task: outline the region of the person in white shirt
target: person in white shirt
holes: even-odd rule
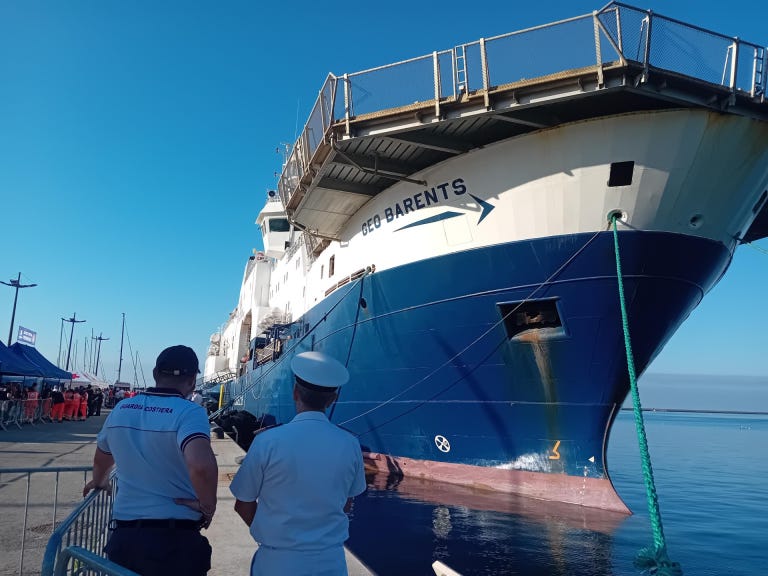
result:
[[[236,499],[235,510],[250,528],[250,533],[259,545],[251,564],[251,575],[340,576],[348,574],[343,544],[349,537],[349,520],[346,514],[351,505],[351,499],[365,491],[366,487],[361,448],[357,437],[329,422],[325,411],[337,397],[339,387],[348,382],[349,374],[345,367],[333,358],[320,352],[312,351],[296,355],[290,365],[296,378],[292,393],[297,415],[287,424],[265,430],[256,435],[238,472],[231,483],[230,490]]]
[[[92,479],[83,488],[84,497],[94,488],[109,489],[110,471],[116,464],[117,490],[114,500],[110,536],[104,550],[110,560],[144,576],[165,576],[169,575],[202,576],[210,570],[211,546],[200,530],[209,526],[216,508],[218,475],[217,463],[210,444],[210,427],[205,410],[187,400],[194,387],[199,368],[197,356],[190,347],[179,345],[165,349],[158,357],[153,371],[156,387],[118,403],[110,413],[97,437]]]

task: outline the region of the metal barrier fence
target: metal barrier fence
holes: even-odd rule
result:
[[[42,563],[41,576],[51,576],[55,574],[110,574],[129,575],[133,573],[108,562],[101,554],[107,540],[109,524],[112,516],[113,494],[117,487],[115,474],[113,470],[110,490],[96,490],[90,493],[55,530],[48,541]],[[70,566],[69,558],[77,559]],[[89,554],[80,554],[82,549],[86,550]],[[92,558],[102,558],[95,563]],[[77,548],[74,552],[71,547]]]
[[[601,79],[604,65],[633,63],[642,65],[644,82],[654,69],[677,73],[730,89],[733,95],[740,93],[752,98],[765,100],[768,68],[768,51],[765,47],[617,2],[613,2],[593,13],[460,45],[450,49],[395,63],[341,76],[329,75],[322,87],[300,136],[293,145],[278,183],[278,192],[286,207],[314,163],[314,156],[322,144],[330,141],[334,124],[345,122],[345,135],[351,136],[350,123],[354,118],[387,110],[434,108],[435,117],[440,117],[442,104],[459,101],[468,95],[484,96],[488,106],[489,93],[502,86],[574,69],[593,68]]]
[[[34,424],[42,422],[51,422],[51,413],[53,405],[50,397],[45,399],[19,400],[6,400],[0,401],[0,429],[5,430],[10,426],[14,425],[20,428],[24,424]]]
[[[56,563],[54,574],[57,576],[64,576],[68,574],[85,574],[92,575],[97,574],[103,576],[139,576],[138,574],[91,552],[79,546],[71,546],[62,550]]]
[[[37,568],[39,566],[42,538],[54,533],[61,510],[67,511],[75,507],[81,500],[81,490],[91,469],[90,465],[69,467],[25,468],[0,468],[0,507],[2,519],[0,526],[0,538],[9,551],[18,549],[17,568],[16,574],[24,574],[25,558]],[[9,570],[13,570],[13,553],[4,554],[0,565],[0,572],[5,573]],[[50,475],[54,476],[51,482]]]

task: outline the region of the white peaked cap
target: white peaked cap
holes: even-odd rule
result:
[[[296,355],[291,362],[291,367],[294,374],[302,380],[320,387],[335,388],[342,386],[348,382],[349,378],[349,373],[345,366],[332,357],[320,352],[314,351],[309,351]]]

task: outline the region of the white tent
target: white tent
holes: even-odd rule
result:
[[[109,384],[98,377],[86,372],[80,373],[73,373],[73,376],[77,376],[72,380],[72,386],[75,387],[86,386],[90,385],[93,387],[108,388]]]
[[[72,381],[72,387],[86,386],[92,383],[91,379],[84,375],[86,374],[73,372],[72,375],[73,376]]]

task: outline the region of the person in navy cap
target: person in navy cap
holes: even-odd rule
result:
[[[250,528],[250,533],[259,545],[251,564],[251,575],[310,575],[335,576],[348,574],[343,544],[348,538],[349,521],[347,515],[353,497],[363,492],[366,487],[361,448],[356,437],[331,423],[324,412],[336,400],[339,388],[347,383],[349,376],[347,369],[334,358],[315,350],[296,355],[290,364],[295,377],[293,395],[297,415],[287,424],[269,429],[257,434],[229,488],[236,498],[235,510]]]
[[[210,443],[210,427],[205,409],[187,399],[194,389],[199,367],[196,353],[186,345],[168,347],[158,356],[153,373],[156,387],[118,403],[110,413],[97,437],[92,480],[84,486],[83,496],[95,488],[108,489],[110,472],[115,463],[118,489],[114,499],[111,535],[104,550],[110,560],[144,576],[165,576],[169,575],[202,576],[210,570],[211,546],[199,530],[209,526],[215,512],[218,468]]]

